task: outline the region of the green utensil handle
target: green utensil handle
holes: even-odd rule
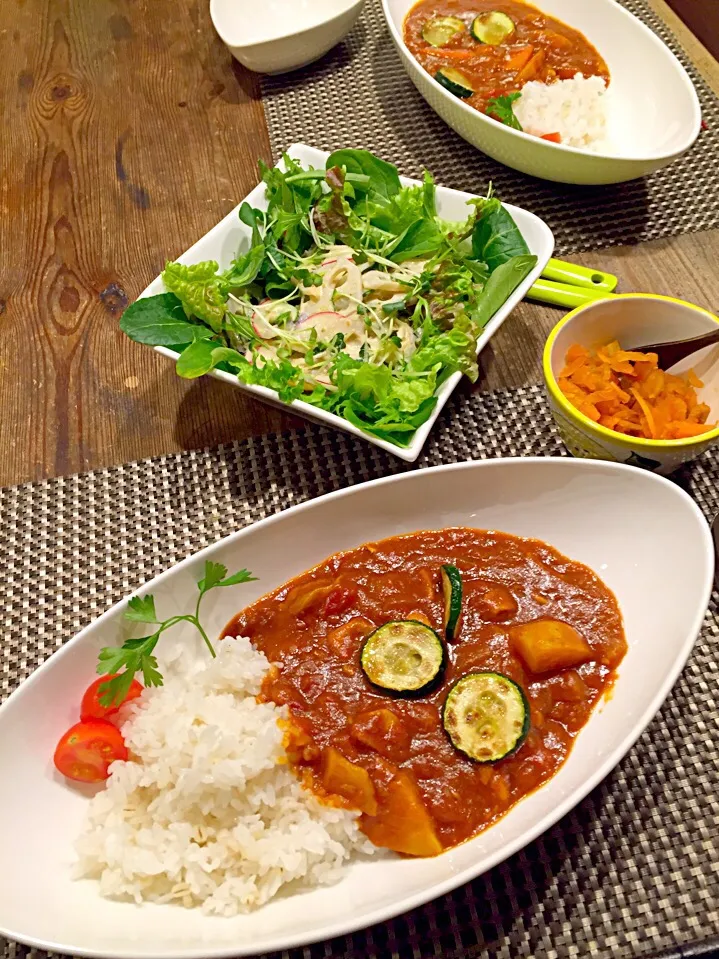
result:
[[[573,309],[586,303],[608,298],[613,298],[613,294],[606,291],[554,282],[541,277],[530,289],[527,295],[528,299],[561,307]]]
[[[548,262],[542,276],[549,280],[580,287],[609,292],[613,292],[617,288],[618,280],[616,276],[597,270],[587,268],[552,258]]]

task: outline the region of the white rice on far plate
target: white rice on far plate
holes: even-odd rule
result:
[[[77,842],[78,877],[97,879],[104,897],[202,907],[206,913],[230,916],[261,906],[289,882],[297,889],[335,881],[353,853],[371,854],[375,849],[358,828],[357,814],[321,804],[302,787],[286,763],[279,720],[287,715],[285,709],[255,699],[270,663],[245,638],[219,642],[217,659],[199,660],[185,652],[165,670],[165,686],[145,691],[138,706],[130,706],[122,730],[133,760],[113,764],[107,786],[91,800],[85,830]]]
[[[559,132],[562,145],[599,151],[607,149],[607,87],[603,78],[595,76],[587,78],[578,73],[573,79],[556,81],[549,84],[533,81],[526,83],[514,105],[515,114],[525,132],[538,136]]]

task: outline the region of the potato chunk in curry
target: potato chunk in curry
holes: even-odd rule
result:
[[[374,786],[366,769],[346,759],[339,751],[332,747],[327,747],[322,753],[322,784],[328,793],[340,796],[348,801],[355,808],[369,815],[377,815],[378,807]]]
[[[511,645],[533,674],[540,674],[577,666],[593,658],[591,647],[578,631],[568,624],[558,620],[542,619],[512,627],[509,631]]]
[[[413,856],[434,856],[442,852],[443,847],[438,837],[431,817],[423,802],[413,777],[405,771],[398,771],[387,786],[383,798],[383,816],[375,818],[364,815],[362,822],[362,827],[366,835],[375,845]]]

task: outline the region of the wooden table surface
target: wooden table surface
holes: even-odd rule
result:
[[[3,128],[0,161],[0,485],[19,483],[232,440],[296,425],[300,422],[209,378],[187,383],[178,378],[171,363],[127,339],[117,328],[121,311],[163,267],[224,216],[257,183],[256,157],[271,158],[257,78],[237,66],[212,29],[206,0],[4,0],[0,5],[0,37],[5,41],[0,66],[0,114]],[[719,306],[719,230],[575,257],[620,275],[621,288],[673,294],[710,308]],[[539,382],[541,345],[560,314],[552,309],[523,303],[481,356],[483,390]],[[719,64],[661,0],[649,2],[668,21],[707,80],[719,92]],[[712,8],[716,0],[693,0],[693,7]]]

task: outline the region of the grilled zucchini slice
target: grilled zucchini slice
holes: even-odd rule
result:
[[[450,564],[446,564],[441,567],[441,575],[445,606],[444,615],[445,638],[449,642],[453,642],[456,638],[462,606],[462,580],[460,572],[456,567]]]
[[[446,45],[465,30],[465,24],[461,19],[451,16],[430,19],[423,27],[421,32],[423,40],[433,47],[442,47]]]
[[[478,763],[495,762],[505,758],[518,749],[528,734],[530,723],[530,708],[525,693],[516,682],[503,674],[492,672],[474,672],[461,677],[451,688],[447,696],[443,711],[443,727],[454,747],[470,759]]]
[[[367,637],[361,651],[361,667],[370,682],[377,687],[396,693],[417,693],[425,691],[438,679],[445,665],[445,649],[441,639],[433,629],[423,623],[413,620],[391,621],[379,627]]]
[[[471,97],[475,91],[468,80],[465,75],[458,70],[453,68],[440,68],[435,75],[435,79],[450,92],[460,98],[465,99]]]
[[[514,21],[505,13],[498,11],[488,11],[475,17],[471,26],[471,33],[474,39],[481,43],[492,45],[499,45],[509,38],[515,31],[516,27]]]

